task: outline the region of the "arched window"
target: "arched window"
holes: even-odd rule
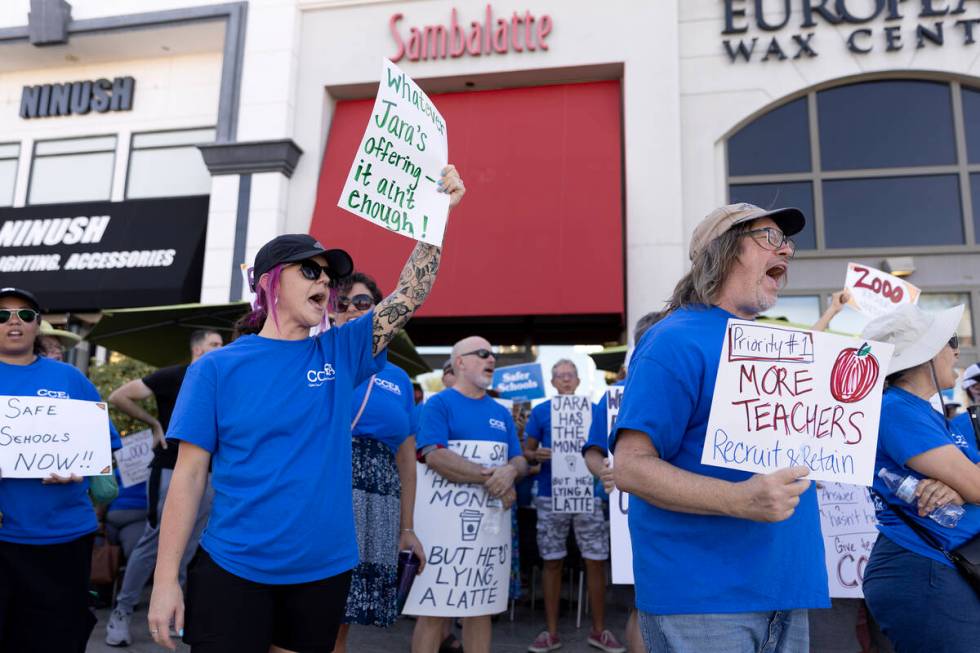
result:
[[[952,81],[913,79],[880,79],[818,89],[776,107],[742,127],[727,139],[728,185],[730,202],[746,201],[765,207],[792,205],[801,208],[809,218],[806,230],[796,238],[800,250],[890,249],[940,251],[952,248],[974,249],[980,242],[980,90]]]

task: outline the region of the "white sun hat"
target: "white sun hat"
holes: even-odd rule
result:
[[[942,349],[956,332],[965,308],[961,305],[935,313],[927,313],[915,305],[907,304],[893,311],[877,317],[867,324],[862,332],[861,338],[892,344],[894,351],[887,374],[892,374],[914,367],[932,360]]]
[[[966,369],[961,384],[961,388],[965,390],[979,383],[980,383],[980,363],[974,363]]]

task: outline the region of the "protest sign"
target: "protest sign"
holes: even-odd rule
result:
[[[817,491],[829,586],[829,593],[832,598],[863,598],[863,575],[877,536],[875,510],[865,487],[835,483],[822,483],[817,485]]]
[[[920,289],[898,277],[872,267],[849,262],[844,286],[851,292],[848,304],[858,311],[872,318],[894,310],[904,304],[916,304],[920,294]]]
[[[588,397],[572,395],[558,395],[551,399],[551,442],[552,506],[555,513],[593,513],[595,496],[594,479],[585,462],[581,450],[585,443],[591,423],[591,404]]]
[[[446,123],[432,102],[416,83],[389,60],[384,59],[378,93],[367,128],[357,152],[338,203],[339,207],[393,232],[437,246],[441,244],[448,214],[450,197],[437,190],[437,184],[448,161],[448,140]]]
[[[500,397],[511,399],[522,402],[546,397],[542,367],[539,363],[531,363],[504,367],[495,369],[492,382],[492,386],[498,393]]]
[[[628,522],[629,494],[621,491],[617,488],[610,493],[610,518],[612,583],[617,584],[634,584],[631,538]],[[606,391],[607,411],[607,433],[612,434],[622,401],[624,386],[612,386]],[[610,452],[610,462],[614,464],[613,456]]]
[[[151,429],[130,434],[122,439],[122,448],[113,453],[119,473],[122,486],[126,488],[142,483],[148,480],[150,473],[149,466],[154,456]]]
[[[731,319],[727,324],[709,417],[701,463],[766,474],[789,466],[804,465],[810,469],[809,479],[870,485],[873,477],[883,382],[893,350],[892,345],[822,333]]]
[[[415,505],[415,532],[426,548],[427,562],[423,572],[415,580],[404,609],[404,614],[426,616],[461,617],[496,614],[506,610],[508,601],[511,552],[511,511],[503,508],[501,501],[490,497],[482,485],[453,483],[440,476],[429,467],[420,463],[416,466],[418,482]],[[493,441],[468,441],[452,440],[447,444],[449,449],[470,461],[486,467],[495,467],[505,464],[509,460],[507,444]]]
[[[35,396],[0,396],[0,469],[4,478],[46,478],[52,473],[62,476],[91,476],[111,473],[111,459],[108,413],[106,403]]]

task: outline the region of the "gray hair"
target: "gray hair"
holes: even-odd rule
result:
[[[578,376],[578,372],[577,367],[572,360],[563,358],[557,361],[552,367],[552,378],[556,375],[557,370],[560,366],[567,365],[571,366],[575,372],[576,376]]]
[[[695,304],[711,305],[719,293],[739,256],[742,238],[751,228],[751,222],[736,225],[708,243],[696,256],[692,263],[692,268],[677,284],[667,304],[667,312]]]
[[[634,329],[634,343],[638,343],[647,330],[656,324],[669,313],[666,311],[652,311],[639,318],[635,324]]]

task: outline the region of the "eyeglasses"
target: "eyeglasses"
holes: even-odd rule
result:
[[[454,375],[454,371],[451,365],[447,365],[449,366],[444,367],[442,371],[444,375]]]
[[[471,355],[479,357],[481,359],[487,359],[494,355],[490,350],[482,348],[473,351],[461,354],[461,356],[471,356]]]
[[[30,323],[36,320],[40,313],[31,309],[0,309],[0,324],[8,322],[12,315],[16,314],[21,321],[25,323]]]
[[[352,297],[343,296],[339,296],[337,300],[337,308],[339,312],[346,312],[352,304],[358,310],[364,311],[370,309],[375,305],[372,297],[367,294],[359,294]]]
[[[951,349],[955,350],[959,350],[959,342],[958,335],[954,334],[949,340],[947,344]]]
[[[568,372],[558,373],[553,375],[553,379],[561,381],[569,381],[578,379],[577,374]]]
[[[319,264],[312,260],[304,260],[299,262],[299,269],[304,278],[310,281],[317,281],[320,277],[321,273],[327,276],[328,280],[330,277],[330,271],[328,267]]]
[[[775,251],[787,246],[789,247],[791,257],[795,254],[796,248],[795,242],[784,234],[781,230],[771,227],[762,227],[764,228],[753,229],[746,232],[746,235],[751,235],[755,241],[761,245],[760,240],[757,236],[763,233],[765,234],[768,247],[766,248]]]

